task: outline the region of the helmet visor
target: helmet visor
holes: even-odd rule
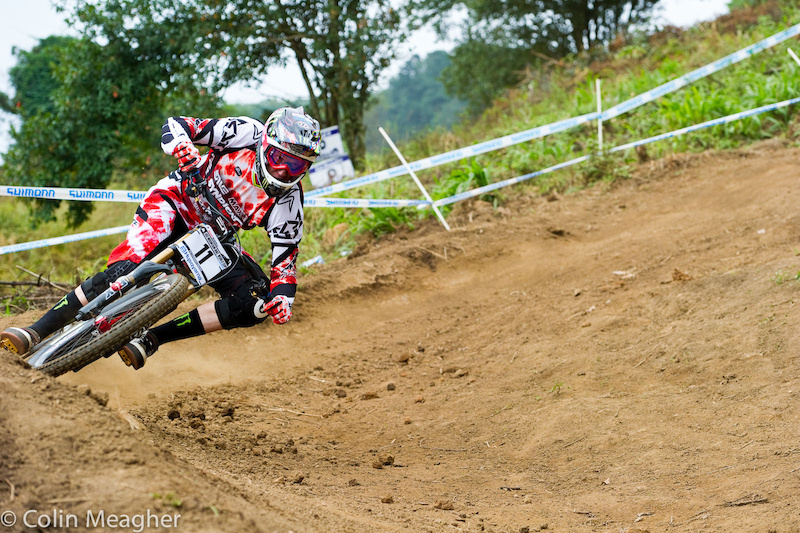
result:
[[[286,170],[290,179],[285,179],[275,178],[280,181],[289,182],[294,182],[296,178],[306,173],[312,164],[311,162],[281,150],[274,146],[270,145],[266,147],[265,153],[268,164],[273,168]]]

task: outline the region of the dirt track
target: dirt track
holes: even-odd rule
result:
[[[295,319],[284,327],[266,326],[168,345],[137,374],[111,358],[53,383],[0,356],[0,501],[16,496],[0,510],[57,509],[82,515],[88,508],[113,513],[180,513],[183,531],[538,531],[798,531],[800,527],[800,327],[800,280],[800,151],[769,143],[740,152],[677,158],[642,169],[642,175],[609,191],[600,187],[551,201],[539,198],[518,202],[498,217],[477,203],[453,215],[451,235],[432,225],[381,242],[302,279]],[[100,407],[79,385],[110,394],[109,407]],[[0,319],[0,327],[34,318]]]

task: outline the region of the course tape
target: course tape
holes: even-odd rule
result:
[[[112,235],[126,233],[131,226],[127,225],[117,227],[58,237],[5,246],[0,247],[0,255],[43,247],[67,243],[82,240]]]
[[[764,50],[800,34],[800,23],[789,28],[707,65],[666,83],[660,86],[603,111],[599,120],[605,121],[650,102],[660,97],[678,90],[687,85],[745,59]]]
[[[423,170],[484,153],[504,148],[566,130],[593,120],[605,121],[637,108],[665,95],[676,91],[687,85],[800,34],[800,23],[734,53],[612,107],[600,113],[592,113],[546,125],[503,137],[486,141],[481,143],[412,162],[408,165],[412,171]],[[407,174],[407,170],[401,165],[351,180],[315,190],[307,193],[306,197],[317,197],[340,192],[372,183]]]
[[[626,150],[638,146],[678,136],[698,130],[705,129],[711,127],[736,121],[798,103],[800,103],[800,97],[799,97],[772,104],[770,104],[750,110],[741,112],[687,127],[677,130],[652,137],[618,146],[609,150],[610,153]]]
[[[707,76],[800,34],[800,23],[716,61],[599,113],[592,113],[538,127],[423,159],[410,163],[409,168],[414,171],[426,169],[542,137],[576,127],[587,122],[599,119],[605,121],[643,105]],[[63,200],[140,202],[147,193],[140,191],[2,186],[0,196],[30,197]],[[402,165],[305,193],[306,200],[343,191],[406,174],[408,169]]]
[[[28,242],[0,247],[0,255],[94,238],[128,232],[129,226],[121,226],[119,227]],[[306,198],[304,205],[308,207],[359,207],[363,208],[378,207],[410,207],[430,204],[423,200],[363,199],[335,199],[327,198],[311,199]],[[64,199],[62,191],[71,191],[66,189],[31,187],[3,187],[3,190],[15,189],[14,194],[6,194],[6,196]],[[117,197],[121,198],[135,191],[103,191],[106,192],[117,193]],[[138,202],[141,200],[129,199],[116,201]],[[60,197],[56,198],[57,190]]]
[[[42,198],[42,199],[61,200],[97,201],[128,202],[140,203],[146,195],[146,191],[113,190],[48,187],[4,186],[0,187],[0,196]]]
[[[688,133],[732,122],[792,105],[800,103],[800,97],[799,97],[741,112],[626,144],[610,149],[609,153],[619,152],[639,146],[679,136]],[[437,200],[434,204],[439,207],[481,195],[549,173],[587,161],[592,155],[586,155],[537,171]],[[304,205],[311,207],[408,207],[415,206],[422,208],[430,204],[423,200],[410,200],[307,198]],[[129,225],[108,229],[0,247],[0,255],[42,247],[127,232]],[[31,196],[39,191],[48,191],[53,189],[41,188],[23,188],[28,190],[29,194],[15,194],[15,196]],[[110,191],[114,192],[128,192],[126,191]],[[40,194],[34,197],[44,197]]]
[[[39,187],[0,186],[0,196],[40,198],[59,200],[108,201],[138,203],[143,199],[147,192],[119,190],[101,190]],[[423,200],[381,199],[358,199],[310,198],[306,197],[304,204],[307,207],[407,207],[429,203]]]
[[[388,199],[351,199],[329,198],[311,198],[305,197],[304,204],[305,207],[359,207],[363,208],[378,207],[409,207],[421,205],[430,205],[428,201],[423,200],[401,199],[402,200]]]
[[[798,97],[773,104],[769,104],[761,107],[712,120],[623,145],[610,149],[609,153],[623,151],[638,146],[678,136],[695,131],[733,122],[791,105],[800,103],[800,97]],[[577,158],[531,173],[492,184],[438,200],[434,203],[437,207],[451,204],[459,201],[478,196],[545,174],[583,162],[592,157],[587,155]]]
[[[608,153],[615,153],[639,146],[679,136],[691,132],[732,122],[799,103],[800,97],[799,97],[741,112],[626,144],[610,149]],[[439,207],[481,195],[549,173],[587,161],[592,155],[586,155],[537,171],[437,200],[434,204]],[[423,200],[353,199],[318,198],[306,198],[305,205],[311,207],[407,207],[416,206],[421,209],[430,204]],[[1,247],[0,255],[42,247],[60,244],[127,232],[128,226],[119,227]],[[13,194],[17,196],[51,197],[42,195],[41,191],[48,192],[53,188],[15,188],[27,191],[26,194]],[[129,191],[110,191],[114,192],[131,192]]]
[[[534,172],[499,182],[491,184],[442,199],[435,201],[434,204],[438,207],[446,205],[477,196],[502,188],[522,182],[533,178],[539,176],[586,161],[592,157],[591,155],[586,155]]]
[[[409,163],[409,168],[414,171],[423,170],[503,148],[566,130],[597,119],[599,115],[598,113],[592,113],[568,119],[487,141],[468,147],[454,150]],[[406,166],[400,165],[368,175],[311,191],[306,194],[306,198],[317,197],[340,192],[372,183],[407,174]]]
[[[570,129],[594,120],[606,121],[680,89],[687,85],[800,34],[800,23],[734,53],[599,113],[591,113],[494,139],[413,162],[406,167],[402,165],[306,193],[305,205],[309,207],[423,207],[430,204],[423,200],[339,199],[317,198],[324,195],[340,192],[405,174],[410,170],[422,170],[496,150]],[[0,196],[43,198],[58,200],[141,202],[147,193],[143,191],[33,187],[0,186]],[[732,115],[612,148],[609,152],[616,152],[745,118],[800,102],[800,97]],[[586,161],[592,156],[584,156],[544,169],[439,200],[432,204],[438,207],[480,195]],[[0,255],[8,253],[125,232],[127,226],[1,247]]]

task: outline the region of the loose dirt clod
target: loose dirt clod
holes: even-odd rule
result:
[[[435,503],[434,508],[444,510],[454,510],[455,507],[453,502],[450,500],[439,500]]]

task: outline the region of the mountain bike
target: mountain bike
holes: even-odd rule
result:
[[[199,172],[182,178],[187,180],[186,190],[191,197],[204,194],[222,234],[218,237],[210,225],[203,223],[189,231],[151,259],[142,262],[130,273],[115,280],[106,290],[80,309],[73,322],[40,342],[26,356],[27,363],[32,367],[52,376],[58,376],[69,371],[77,371],[102,357],[108,357],[122,348],[125,344],[177,308],[178,304],[207,284],[223,276],[242,259],[242,250],[238,240],[237,230],[231,226],[216,208],[205,181],[199,178]],[[242,263],[255,280],[260,279],[248,261]],[[266,293],[268,289],[264,281],[259,281],[254,290]]]

